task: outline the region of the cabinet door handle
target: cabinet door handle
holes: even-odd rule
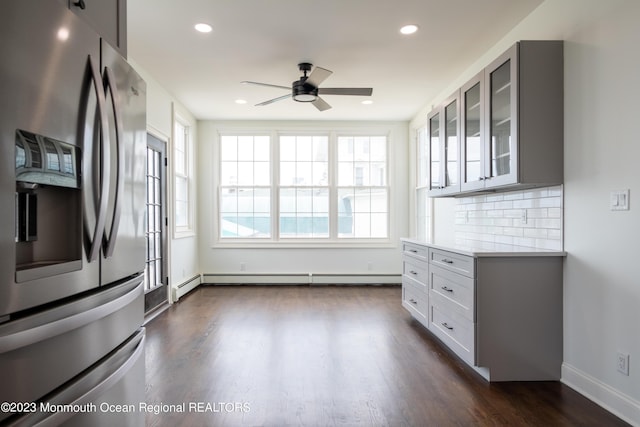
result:
[[[415,271],[412,270],[408,272],[413,275],[417,275],[419,274]]]
[[[450,327],[446,322],[444,322],[440,324],[442,325],[442,326],[449,330],[453,330],[454,329],[451,325]]]
[[[478,177],[478,180],[481,181],[482,181],[486,179],[483,177]]]
[[[78,7],[83,10],[87,9],[86,8],[86,5],[84,0],[78,0],[73,3],[74,6]]]
[[[454,261],[444,258],[446,259],[443,259],[440,261],[448,264],[453,264],[454,262]]]
[[[415,249],[410,249],[409,252],[416,253],[417,253],[419,252]]]
[[[417,301],[413,299],[408,300],[412,303],[412,304],[417,305]]]
[[[450,288],[449,288],[446,286],[442,286],[441,289],[447,292],[452,293],[454,292],[454,290]]]

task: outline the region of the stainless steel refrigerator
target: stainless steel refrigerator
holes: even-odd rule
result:
[[[0,412],[0,425],[52,425],[113,426],[144,425],[144,414],[137,410],[144,397],[144,363],[143,288],[145,259],[146,85],[124,59],[58,0],[13,0],[1,2],[0,18],[0,402],[9,402]],[[136,411],[119,412],[115,404]]]

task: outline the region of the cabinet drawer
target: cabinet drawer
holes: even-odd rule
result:
[[[424,287],[424,291],[427,292],[428,274],[428,264],[425,262],[417,262],[414,260],[409,259],[406,256],[403,260],[403,274],[405,277],[415,281],[420,285]]]
[[[433,265],[429,271],[430,280],[429,281],[429,294],[441,301],[448,301],[452,311],[456,312],[471,321],[475,321],[475,280]]]
[[[473,278],[475,277],[475,261],[473,257],[463,255],[451,252],[430,248],[429,251],[429,260],[430,264],[439,266],[447,270],[453,271],[468,277]]]
[[[450,348],[464,360],[471,365],[475,365],[475,324],[467,319],[452,312],[438,304],[431,304],[430,309],[429,329]]]
[[[421,291],[409,282],[403,279],[402,292],[402,304],[408,311],[424,325],[428,327],[428,317],[427,315],[429,306],[428,303],[428,298],[427,294]]]
[[[406,242],[403,242],[403,254],[411,256],[428,262],[428,248],[424,246],[419,245]]]

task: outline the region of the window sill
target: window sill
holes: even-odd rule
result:
[[[210,246],[214,249],[234,248],[239,249],[293,249],[304,248],[327,249],[386,249],[398,247],[398,243],[389,239],[378,239],[356,240],[356,239],[345,241],[328,240],[325,242],[304,240],[288,241],[277,241],[267,240],[263,241],[249,240],[235,239],[233,240],[219,240]]]
[[[191,238],[196,236],[196,234],[194,230],[186,230],[184,231],[174,231],[173,236],[174,240],[186,238]]]

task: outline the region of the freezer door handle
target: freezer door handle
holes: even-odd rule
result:
[[[89,67],[91,75],[91,84],[96,96],[99,119],[99,139],[93,143],[101,146],[102,150],[100,171],[88,170],[90,177],[97,173],[99,174],[99,196],[97,202],[97,214],[95,226],[93,230],[90,234],[88,260],[90,262],[95,261],[99,255],[101,239],[104,231],[108,205],[108,197],[110,169],[110,160],[109,137],[105,94],[101,83],[102,81],[98,68],[89,54]],[[87,117],[87,108],[88,102],[84,102],[84,117]],[[92,163],[92,159],[85,159],[92,168],[95,167]]]
[[[104,255],[107,259],[113,255],[119,229],[123,188],[124,184],[124,168],[123,127],[120,101],[115,78],[113,71],[109,67],[105,67],[103,78],[105,95],[109,96],[112,105],[116,139],[115,143],[117,156],[116,157],[116,185],[112,220],[109,232],[105,229],[103,237],[103,243]],[[111,145],[115,142],[111,141]]]
[[[133,352],[118,366],[108,366],[116,363],[120,363],[117,354],[105,363],[105,367],[101,366],[94,371],[75,381],[63,390],[47,399],[47,403],[58,405],[62,404],[81,407],[94,402],[100,402],[100,397],[127,375],[138,361],[144,355],[145,339],[145,332],[144,327],[119,350],[119,352],[130,351],[131,346],[135,346]],[[29,426],[48,427],[58,426],[76,414],[70,411],[66,412],[62,411],[53,413],[34,412],[19,418],[8,425],[12,427],[25,427]]]
[[[0,354],[22,348],[68,332],[94,322],[118,311],[134,301],[143,292],[140,285],[141,277],[136,277],[133,281],[140,282],[138,285],[126,293],[106,303],[94,307],[68,316],[53,320],[49,319],[43,319],[41,324],[9,334],[0,336]]]

